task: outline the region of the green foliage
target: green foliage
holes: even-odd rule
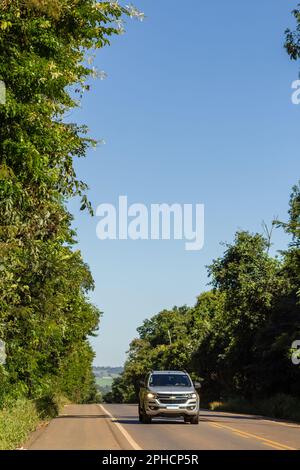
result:
[[[300,421],[300,403],[299,398],[280,393],[262,400],[255,400],[254,402],[250,402],[242,398],[230,398],[224,402],[213,402],[209,404],[209,408],[213,411],[228,411],[238,413],[254,414],[281,419],[288,419],[296,421]]]
[[[214,261],[209,270],[213,286],[225,295],[224,310],[217,330],[222,329],[222,352],[219,358],[219,367],[222,371],[223,380],[228,394],[238,390],[240,394],[250,396],[257,393],[262,384],[257,376],[257,348],[256,344],[257,336],[267,323],[274,307],[275,298],[283,289],[284,280],[279,275],[279,262],[269,257],[267,250],[268,246],[266,240],[259,234],[252,235],[246,232],[238,232],[233,245],[227,245],[223,257]]]
[[[112,389],[112,385],[115,378],[119,377],[123,370],[123,367],[101,367],[93,367],[93,371],[95,378],[96,382],[96,386],[99,394],[99,401],[102,401],[103,397],[107,397],[109,400],[109,395]]]
[[[187,367],[190,355],[192,351],[192,341],[187,340],[189,320],[192,313],[190,309],[184,306],[179,308],[175,307],[172,311],[164,310],[150,320],[146,320],[138,330],[140,337],[133,340],[130,346],[128,357],[125,367],[124,373],[119,378],[115,379],[112,388],[112,395],[110,399],[119,402],[123,400],[127,402],[135,401],[139,390],[139,383],[144,377],[147,371],[154,369],[183,369]]]
[[[43,421],[46,422],[57,415],[64,405],[68,402],[65,398],[54,393],[50,393],[49,395],[36,400],[30,400],[22,398],[15,400],[10,397],[6,402],[0,412],[0,450],[6,450],[15,449],[23,445],[28,438],[31,432],[35,430],[39,423]]]
[[[15,449],[25,441],[29,433],[33,431],[39,422],[40,418],[35,405],[34,402],[22,399],[15,402],[13,406],[8,406],[0,411],[0,450],[11,450]]]
[[[71,197],[81,198],[81,209],[91,209],[86,193],[87,185],[76,177],[73,159],[85,157],[89,148],[97,143],[87,135],[87,128],[64,120],[65,113],[79,104],[77,98],[90,88],[88,80],[97,74],[86,52],[108,45],[111,36],[119,34],[122,16],[138,14],[131,8],[123,8],[116,2],[96,2],[92,0],[5,0],[0,2],[0,78],[6,84],[6,103],[0,107],[0,339],[5,340],[7,357],[5,368],[0,370],[3,382],[0,386],[0,405],[10,397],[17,399],[24,396],[33,399],[47,399],[55,394],[62,394],[75,401],[84,402],[97,399],[97,391],[91,368],[93,353],[87,341],[88,337],[96,332],[100,316],[100,311],[89,302],[89,293],[94,287],[91,272],[74,246],[76,233],[71,229],[72,217],[65,206]]]
[[[221,402],[220,401],[216,401],[209,403],[209,409],[213,411],[229,411],[235,413],[258,414],[258,409],[252,404],[248,401],[243,398],[233,397],[235,398],[230,398],[225,401]]]
[[[299,42],[300,34],[300,3],[297,8],[292,11],[293,16],[295,17],[296,23],[296,28],[293,32],[289,29],[287,29],[285,33],[286,37],[285,44],[285,48],[288,54],[292,60],[296,60],[300,58],[300,40]]]
[[[297,421],[300,421],[300,402],[299,397],[295,397],[281,393],[275,395],[258,403],[258,409],[261,414],[270,416],[281,419],[289,419]]]
[[[294,187],[290,201],[289,221],[285,223],[275,223],[291,235],[291,241],[287,250],[281,253],[281,258],[272,258],[269,253],[270,242],[261,235],[242,231],[237,232],[233,244],[226,244],[223,256],[213,261],[208,268],[213,290],[200,294],[194,307],[176,307],[170,311],[165,310],[146,321],[138,329],[139,337],[131,342],[127,361],[122,375],[114,384],[109,400],[121,402],[136,399],[140,381],[150,369],[187,369],[194,379],[203,378],[201,397],[203,403],[213,402],[215,408],[235,411],[256,412],[272,416],[299,419],[293,408],[298,402],[300,383],[299,368],[291,363],[291,343],[300,336],[299,276],[300,272],[299,219],[299,187]]]

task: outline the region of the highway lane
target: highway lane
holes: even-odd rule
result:
[[[300,425],[261,418],[256,416],[206,411],[202,410],[199,425],[186,424],[180,419],[156,419],[150,424],[142,424],[138,421],[136,405],[104,404],[106,405],[68,405],[59,417],[55,419],[43,430],[34,435],[25,447],[29,449],[96,449],[125,450],[131,449],[156,450],[292,450],[300,450]]]
[[[140,424],[137,418],[137,405],[104,405],[106,409],[129,434],[143,450],[158,449],[162,450],[167,449],[174,450],[178,449],[191,450],[264,450],[272,449],[287,450],[300,449],[300,425],[267,420],[256,416],[215,412],[202,410],[199,425],[186,424],[180,419],[155,419],[150,425]]]

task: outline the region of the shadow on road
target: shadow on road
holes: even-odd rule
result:
[[[157,418],[157,419],[152,420],[152,423],[147,426],[164,425],[168,424],[177,425],[188,425],[186,422],[185,424],[183,420],[174,420],[176,419],[165,420]],[[115,419],[115,422],[117,422],[121,424],[139,424],[142,426],[146,426],[148,425],[139,422],[138,418],[134,419],[135,418],[130,417],[130,419],[123,419],[119,417]]]
[[[53,419],[110,419],[110,416],[104,414],[100,415],[93,414],[87,415],[88,414],[83,415],[83,414],[74,415],[69,414],[71,415],[60,415]],[[134,417],[125,415],[127,416],[123,416],[115,417],[114,419],[116,422],[120,420],[122,420],[122,422],[126,422],[123,420],[127,419],[133,421],[134,421]]]
[[[258,416],[239,415],[225,414],[207,414],[203,413],[201,414],[202,418],[205,418],[205,421],[213,421],[213,418],[221,419],[224,418],[229,419],[227,418],[233,419],[248,420],[261,420],[262,418]],[[207,416],[210,419],[206,419]]]
[[[85,415],[80,414],[76,415],[61,415],[56,417],[55,419],[109,419],[110,417],[106,415]],[[140,424],[138,418],[135,418],[131,416],[119,416],[114,418],[114,422],[117,422],[121,424]],[[154,419],[151,425],[161,424],[186,424],[182,421],[181,421],[173,419],[168,420],[158,419]]]
[[[103,419],[108,417],[104,415],[85,415],[79,414],[77,415],[60,415],[55,418],[56,419]]]

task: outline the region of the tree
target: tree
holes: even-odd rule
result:
[[[0,5],[0,78],[6,84],[6,103],[0,106],[0,337],[5,340],[7,351],[7,360],[4,372],[8,384],[7,393],[17,396],[22,394],[35,399],[55,390],[79,401],[86,401],[94,388],[91,366],[93,355],[86,338],[96,332],[100,313],[88,300],[89,291],[93,288],[92,276],[81,255],[74,247],[76,234],[71,227],[72,217],[65,207],[71,197],[80,197],[82,210],[91,208],[86,195],[87,185],[76,177],[73,158],[86,156],[88,149],[97,143],[87,135],[87,127],[65,121],[65,113],[78,105],[77,98],[90,88],[88,79],[98,74],[87,58],[87,52],[108,45],[110,37],[121,33],[120,26],[124,15],[139,16],[133,7],[124,8],[116,2],[96,2],[92,0],[3,0]],[[77,376],[80,386],[75,386]]]
[[[298,7],[299,8],[293,9],[292,13],[296,20],[296,28],[293,32],[289,29],[288,28],[285,32],[285,48],[288,54],[292,60],[297,60],[300,56],[300,8],[299,10],[300,5],[300,3]]]
[[[212,278],[212,285],[225,295],[224,312],[222,316],[222,327],[227,340],[223,353],[223,372],[229,377],[227,393],[240,393],[250,398],[257,393],[260,386],[256,378],[257,372],[257,363],[255,342],[257,333],[263,328],[270,316],[274,303],[275,298],[282,288],[283,281],[279,274],[280,263],[268,255],[268,242],[259,234],[252,235],[247,232],[237,232],[233,245],[226,245],[226,249],[223,257],[215,260],[209,268],[209,273]]]
[[[228,379],[224,372],[224,362],[223,360],[224,350],[227,344],[227,337],[223,322],[225,295],[216,289],[211,291],[205,292],[198,296],[197,302],[193,310],[193,321],[191,327],[191,332],[194,342],[194,347],[190,359],[189,370],[194,372],[197,377],[201,377],[203,381],[201,392],[201,398],[204,403],[214,400],[219,400],[224,390],[228,389]]]

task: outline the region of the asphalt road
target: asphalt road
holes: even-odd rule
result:
[[[69,405],[65,407],[62,414],[50,422],[48,426],[34,433],[25,448],[32,450],[52,449],[91,450],[132,450],[239,450],[300,450],[300,425],[261,418],[256,416],[216,412],[202,410],[199,425],[186,424],[180,419],[156,419],[150,424],[142,424],[138,422],[136,405],[106,405]]]

